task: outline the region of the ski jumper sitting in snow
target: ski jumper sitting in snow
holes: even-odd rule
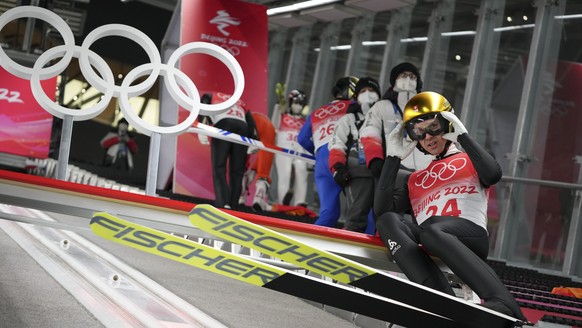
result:
[[[376,191],[374,203],[377,231],[403,273],[412,281],[455,296],[445,276],[428,254],[437,256],[484,301],[483,306],[522,320],[526,320],[518,304],[491,267],[485,262],[489,249],[487,226],[487,206],[489,187],[497,183],[502,177],[502,172],[496,160],[476,142],[471,138],[463,124],[454,114],[450,104],[442,95],[432,92],[422,92],[413,97],[405,106],[403,119],[390,134],[387,140],[386,157]],[[414,172],[407,177],[407,183],[395,188],[397,174],[401,160],[409,155],[415,147],[434,156],[434,160],[425,169]],[[402,218],[404,212],[412,212],[414,222]],[[459,150],[454,143],[459,143],[464,151]],[[406,130],[407,137],[403,137]]]

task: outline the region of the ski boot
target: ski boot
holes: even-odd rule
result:
[[[253,200],[253,208],[257,211],[267,211],[272,209],[271,205],[267,203],[267,193],[270,186],[269,182],[265,179],[260,178],[256,180],[255,189],[255,194]]]

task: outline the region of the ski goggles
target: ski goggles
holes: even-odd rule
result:
[[[408,134],[412,140],[421,140],[425,139],[426,135],[436,136],[441,134],[447,131],[448,129],[449,122],[439,114],[434,115],[426,116],[414,119],[406,123],[406,130]],[[418,125],[423,122],[422,126]]]

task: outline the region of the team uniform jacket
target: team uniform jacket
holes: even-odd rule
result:
[[[389,134],[402,119],[402,115],[399,108],[389,100],[384,99],[377,102],[371,107],[366,116],[364,125],[361,131],[360,139],[363,145],[366,161],[366,165],[369,166],[372,159],[378,158],[383,160],[385,156],[384,143],[385,134]]]
[[[331,171],[335,171],[334,167],[338,164],[342,164],[348,166],[352,177],[373,177],[365,165],[362,146],[360,138],[361,132],[364,127],[364,114],[356,108],[360,106],[354,103],[343,117],[338,121],[332,138],[328,145],[329,153],[329,160],[328,164]]]
[[[246,106],[246,104],[241,100],[239,100],[225,112],[220,114],[212,115],[211,117],[214,124],[226,118],[239,120],[247,124],[247,115],[249,111]],[[211,102],[212,104],[221,103],[229,99],[232,96],[230,95],[218,92],[213,92]]]
[[[337,121],[346,113],[351,101],[349,100],[336,100],[317,109],[310,114],[298,136],[298,141],[301,146],[314,155],[320,147],[327,144],[332,139]]]
[[[303,116],[299,115],[293,115],[288,113],[280,114],[280,120],[279,125],[277,129],[277,146],[289,149],[298,149],[297,137],[306,120]]]

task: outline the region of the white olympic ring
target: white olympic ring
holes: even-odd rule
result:
[[[153,86],[159,75],[161,63],[161,57],[156,46],[150,38],[144,33],[134,28],[119,24],[108,24],[97,28],[89,33],[85,38],[81,46],[81,55],[79,59],[79,65],[83,74],[89,83],[98,90],[104,93],[109,88],[113,89],[113,95],[118,99],[122,91],[122,87],[111,83],[105,83],[94,71],[88,61],[88,53],[90,45],[101,38],[108,36],[120,36],[132,40],[143,47],[154,66],[152,73],[146,80],[137,85],[129,87],[128,96],[132,97],[143,93]]]
[[[322,119],[330,115],[335,115],[346,107],[346,103],[344,102],[340,102],[336,104],[334,103],[328,106],[322,107],[315,111],[313,114],[316,118]]]
[[[51,11],[33,6],[22,6],[10,9],[0,16],[0,30],[9,22],[16,19],[29,17],[43,20],[55,27],[62,37],[64,41],[64,45],[71,48],[75,43],[75,39],[72,31],[65,21],[60,17]],[[30,79],[33,73],[33,69],[16,63],[5,53],[2,47],[0,47],[0,65],[9,72],[14,75],[24,79]],[[50,67],[42,68],[39,73],[40,79],[45,80],[59,75],[68,65],[73,56],[73,52],[67,52],[63,58],[56,64]]]
[[[284,125],[297,129],[301,128],[304,124],[304,123],[297,119],[295,119],[287,115],[284,115],[283,117],[283,121]]]
[[[228,100],[217,104],[200,104],[199,101],[200,113],[204,115],[212,115],[219,114],[226,111],[238,101],[242,95],[245,83],[244,76],[241,66],[232,55],[220,47],[210,43],[202,42],[193,42],[181,46],[172,54],[168,60],[168,66],[175,68],[176,64],[181,56],[194,53],[206,54],[217,58],[225,64],[232,74],[234,82],[234,91]],[[188,98],[177,86],[174,74],[177,69],[168,70],[167,81],[169,85],[168,91],[172,94],[172,96],[182,107],[187,108],[192,106],[192,99]]]
[[[466,166],[467,160],[464,158],[457,158],[453,159],[448,163],[441,162],[431,167],[430,171],[426,170],[420,172],[418,176],[416,177],[415,186],[419,186],[426,190],[431,187],[438,181],[445,181],[451,179],[456,173],[458,171],[462,169]],[[456,161],[462,161],[461,165],[456,165],[452,164]],[[428,185],[424,184],[428,182]]]
[[[160,54],[153,41],[142,32],[132,27],[119,24],[110,24],[99,27],[88,34],[81,46],[76,46],[72,31],[65,21],[54,13],[46,9],[34,6],[19,6],[9,10],[0,16],[0,30],[11,20],[30,17],[43,20],[52,25],[63,36],[64,44],[45,51],[36,61],[32,69],[18,64],[8,57],[0,46],[0,65],[10,73],[21,78],[30,79],[31,87],[34,97],[46,111],[60,118],[71,115],[75,121],[90,119],[100,114],[114,97],[119,98],[121,110],[125,118],[140,132],[150,136],[153,132],[165,134],[176,135],[188,130],[199,114],[210,115],[223,113],[238,101],[244,90],[244,76],[241,66],[229,52],[216,45],[204,42],[193,42],[180,46],[170,57],[167,64],[162,64]],[[175,66],[183,55],[193,53],[206,54],[217,58],[229,69],[233,77],[235,90],[227,101],[211,105],[200,103],[199,93],[193,81]],[[73,57],[78,58],[81,71],[83,75],[91,85],[104,94],[101,100],[91,108],[80,110],[72,110],[56,104],[43,91],[39,81],[55,77],[65,70]],[[143,94],[151,88],[159,76],[164,77],[168,91],[177,104],[189,111],[189,116],[182,122],[174,126],[162,127],[149,124],[136,115],[129,103],[129,98]],[[119,36],[127,38],[141,45],[146,52],[151,62],[136,67],[126,75],[120,86],[115,85],[113,73],[105,61],[89,49],[92,43],[105,36]],[[59,56],[63,57],[57,64],[44,68],[45,64]],[[145,75],[149,76],[140,84],[132,85],[133,81]],[[96,68],[98,75],[92,66]]]
[[[127,93],[129,89],[128,85],[136,79],[152,72],[155,68],[155,64],[149,63],[138,66],[128,73],[122,83],[121,94],[119,98],[121,108],[125,109],[124,116],[130,124],[134,126],[142,133],[149,135],[153,132],[164,134],[175,135],[180,133],[191,127],[194,123],[200,111],[200,98],[199,93],[193,82],[189,79],[187,75],[181,71],[177,71],[178,73],[176,76],[180,81],[185,90],[187,91],[189,98],[195,102],[190,108],[186,108],[190,113],[188,117],[182,122],[174,126],[162,127],[151,124],[139,117],[131,107]],[[160,72],[162,76],[167,77],[169,65],[162,65]]]
[[[41,54],[35,63],[33,68],[33,72],[30,78],[31,90],[36,100],[42,105],[45,110],[54,116],[64,119],[66,115],[72,116],[74,121],[86,120],[98,115],[106,108],[113,96],[113,89],[105,90],[103,97],[95,106],[81,110],[75,110],[60,106],[47,96],[44,91],[41,84],[41,78],[39,73],[47,62],[56,58],[69,51],[66,46],[61,45],[50,49]],[[114,83],[114,77],[106,62],[100,57],[90,50],[89,56],[91,63],[96,66],[100,74],[110,83]],[[73,46],[72,56],[79,59],[81,48],[77,46]]]

